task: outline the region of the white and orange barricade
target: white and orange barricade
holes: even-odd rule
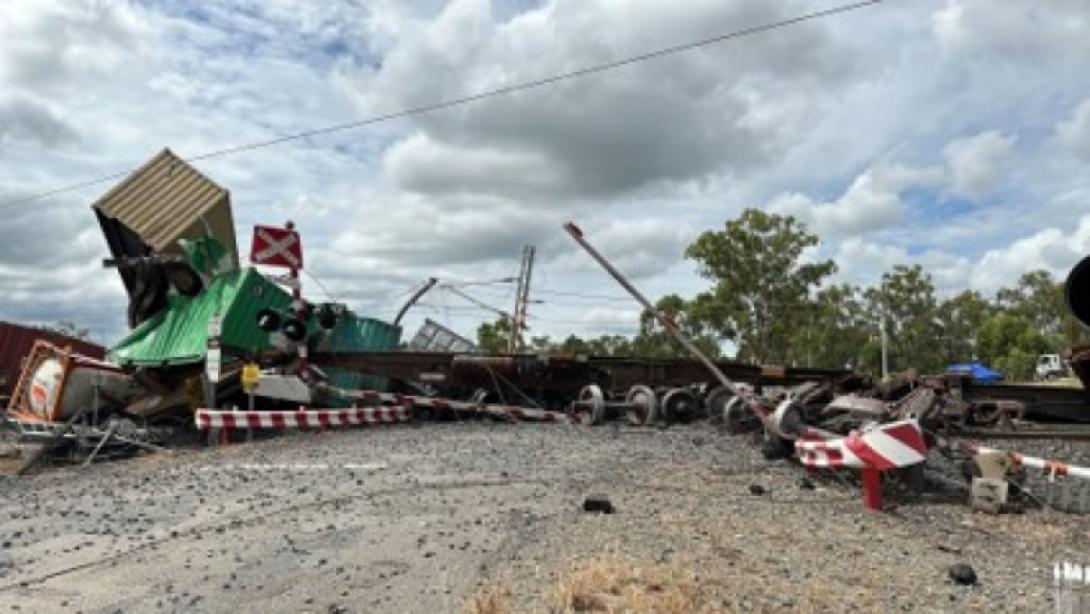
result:
[[[983,454],[997,454],[1006,456],[1010,461],[1011,467],[1016,468],[1023,467],[1038,470],[1041,475],[1054,479],[1058,477],[1071,477],[1083,479],[1090,479],[1090,468],[1072,465],[1059,461],[1024,455],[1014,451],[1001,450],[980,445],[970,442],[958,442],[955,446],[966,452],[975,456]]]

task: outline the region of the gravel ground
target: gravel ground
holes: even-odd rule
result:
[[[603,555],[682,567],[694,574],[704,609],[721,611],[1052,611],[1052,563],[1064,560],[1090,563],[1090,519],[1043,509],[996,517],[970,512],[961,490],[899,499],[894,510],[876,514],[863,509],[858,489],[831,477],[813,476],[812,486],[799,483],[805,472],[785,461],[764,461],[746,437],[718,435],[701,424],[667,430],[461,423],[298,434],[266,441],[50,471],[31,478],[0,480],[0,611],[47,612],[261,611],[270,612],[455,612],[480,584],[509,587],[515,611],[544,611],[551,590],[571,563]],[[593,492],[608,495],[618,511],[612,515],[585,514],[582,499]],[[971,563],[979,577],[977,586],[956,586],[946,576],[949,565]],[[1069,455],[1090,457],[1086,444],[1064,444]]]

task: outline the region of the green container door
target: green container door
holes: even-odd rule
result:
[[[122,365],[153,366],[181,365],[202,362],[206,356],[208,321],[217,314],[222,317],[221,346],[229,351],[264,350],[270,347],[268,333],[257,328],[256,319],[258,311],[266,307],[285,309],[291,304],[291,296],[251,268],[218,275],[196,298],[174,295],[168,296],[168,307],[136,328],[109,351],[107,359]]]

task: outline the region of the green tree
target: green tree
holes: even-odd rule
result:
[[[882,275],[880,283],[877,287],[867,289],[864,293],[870,318],[875,327],[884,320],[889,350],[889,363],[892,370],[898,370],[914,367],[922,372],[935,372],[944,368],[942,346],[936,341],[942,338],[942,323],[938,318],[938,306],[931,277],[918,265],[897,265]]]
[[[592,355],[609,356],[634,356],[633,341],[624,335],[603,335],[590,341],[590,347]]]
[[[976,337],[976,348],[982,361],[991,366],[1000,370],[1011,380],[1025,380],[1033,377],[1037,355],[1050,351],[1050,340],[1040,332],[1035,323],[1023,315],[1008,311],[999,311],[986,319],[978,329]]]
[[[1047,270],[1035,270],[1023,274],[1014,288],[1002,288],[996,294],[997,303],[1003,308],[1028,321],[1043,335],[1055,335],[1059,333],[1063,317],[1068,313],[1063,293],[1063,285],[1056,282]]]
[[[948,364],[953,363],[967,362],[978,355],[975,345],[976,334],[981,326],[997,309],[975,290],[965,290],[955,296],[940,303],[938,307],[938,318],[942,323],[940,343],[944,362]]]
[[[483,353],[507,353],[512,329],[512,323],[510,318],[501,315],[498,319],[492,322],[482,322],[477,329],[477,344]]]
[[[1000,306],[1029,321],[1051,342],[1053,353],[1063,347],[1088,343],[1090,339],[1085,328],[1072,316],[1066,302],[1064,282],[1056,281],[1048,271],[1037,270],[1023,274],[1014,288],[1004,288],[997,291],[996,300]]]
[[[59,320],[52,325],[45,325],[38,327],[42,330],[54,332],[70,337],[82,340],[90,340],[90,330],[85,328],[78,327],[74,322],[67,320]]]
[[[584,339],[574,335],[569,335],[563,342],[553,347],[553,351],[568,354],[577,354],[603,356],[632,356],[632,347],[631,342],[627,337],[620,335],[603,335],[597,338],[589,339]]]
[[[1002,288],[996,292],[996,302],[1003,310],[1028,322],[1040,333],[1047,336],[1059,333],[1062,318],[1067,309],[1063,304],[1062,288],[1053,279],[1050,273],[1044,270],[1035,270],[1023,274],[1019,279],[1017,285],[1011,288]]]
[[[655,310],[674,322],[683,333],[703,352],[711,357],[717,357],[721,354],[717,337],[708,331],[701,320],[693,316],[693,303],[675,294],[670,294],[659,299],[654,306]],[[631,342],[631,353],[636,356],[657,358],[684,357],[690,356],[689,352],[678,342],[670,331],[666,330],[651,311],[645,310],[640,317],[640,329],[638,334]]]
[[[798,330],[799,342],[794,349],[796,354],[791,362],[808,366],[827,368],[860,368],[863,364],[866,345],[874,330],[873,324],[867,319],[859,288],[845,284],[825,287],[818,291],[809,308],[799,310],[796,319],[800,324]]]
[[[800,305],[809,305],[808,297],[836,268],[832,261],[806,262],[803,258],[804,251],[819,244],[818,237],[808,232],[803,224],[793,217],[767,213],[754,209],[746,209],[738,218],[727,222],[723,230],[703,232],[687,250],[686,256],[696,261],[701,275],[713,282],[713,287],[695,298],[691,307],[691,317],[722,338],[733,340],[738,346],[738,359],[755,362],[785,362],[796,354],[798,311]]]
[[[548,353],[554,350],[555,345],[548,336],[531,336],[529,344],[529,350],[534,353]]]

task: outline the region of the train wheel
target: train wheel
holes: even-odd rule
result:
[[[579,401],[590,405],[590,410],[585,414],[588,414],[580,421],[585,424],[596,425],[603,423],[605,416],[605,398],[602,389],[596,384],[588,384],[581,389],[578,399]]]
[[[625,398],[626,404],[638,406],[626,410],[625,415],[629,424],[639,426],[653,423],[657,417],[657,401],[655,393],[649,386],[639,384],[631,386]]]
[[[769,426],[776,434],[785,439],[794,439],[804,428],[802,409],[793,399],[787,398],[780,402],[769,421]]]
[[[756,430],[758,423],[750,410],[748,409],[740,396],[735,396],[729,399],[723,408],[721,413],[723,426],[728,433],[733,434],[740,434],[750,432]]]
[[[668,391],[662,398],[661,407],[662,421],[666,424],[671,424],[675,422],[690,422],[700,408],[700,401],[695,394],[684,388],[675,388]]]
[[[735,395],[725,387],[719,386],[712,389],[706,394],[704,403],[706,416],[713,424],[722,423],[725,419],[725,413],[727,405],[732,401]]]

